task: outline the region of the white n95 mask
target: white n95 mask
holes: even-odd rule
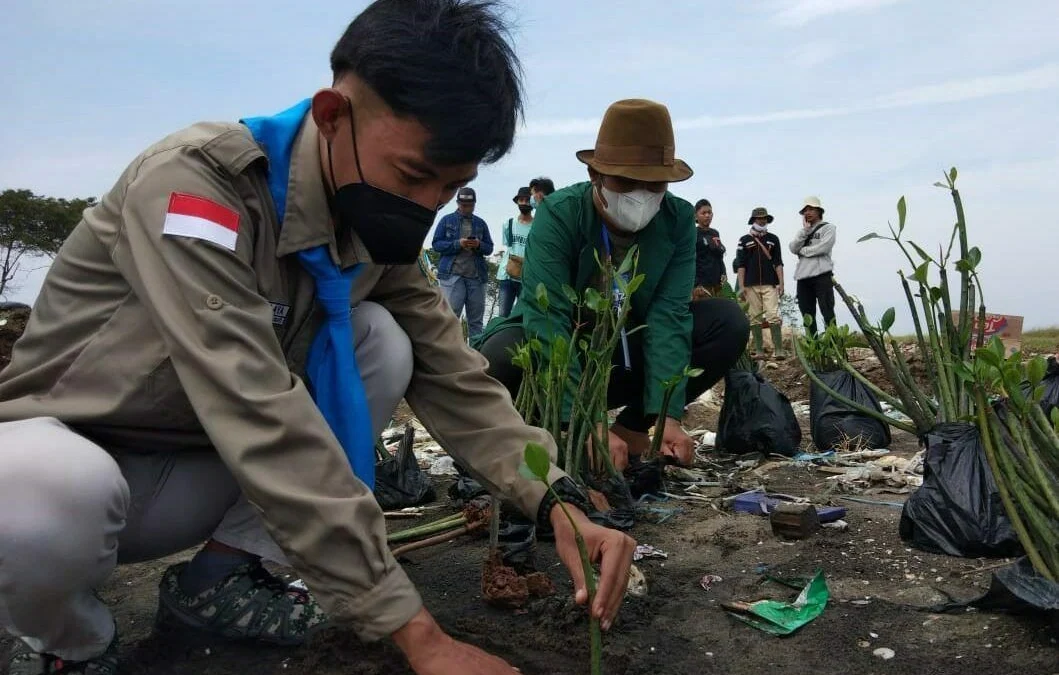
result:
[[[638,189],[623,193],[615,192],[599,184],[600,193],[606,203],[605,210],[607,216],[619,229],[631,233],[636,233],[645,228],[659,211],[666,192],[655,193],[645,189]]]

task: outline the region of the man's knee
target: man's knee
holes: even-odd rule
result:
[[[0,446],[5,449],[0,468],[0,555],[8,579],[12,575],[25,585],[76,586],[100,572],[108,571],[116,559],[118,536],[124,525],[130,499],[128,486],[115,460],[101,448],[50,417],[0,424]]]
[[[357,358],[370,398],[376,391],[386,399],[394,399],[394,405],[402,398],[410,383],[413,372],[413,351],[410,338],[388,310],[376,303],[366,301],[359,304],[354,314],[354,322]]]

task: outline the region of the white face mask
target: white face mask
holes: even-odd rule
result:
[[[638,189],[623,193],[615,192],[601,185],[598,189],[606,204],[605,213],[618,229],[631,233],[636,233],[645,228],[659,211],[666,192],[655,193],[645,189]]]

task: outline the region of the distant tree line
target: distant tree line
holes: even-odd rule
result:
[[[95,198],[79,199],[66,199],[38,195],[29,190],[8,189],[0,193],[0,299],[4,298],[16,289],[14,281],[26,261],[25,257],[43,256],[54,257],[69,234],[81,219],[83,210],[96,204]]]

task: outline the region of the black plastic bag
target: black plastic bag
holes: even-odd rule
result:
[[[851,449],[886,449],[891,443],[889,425],[851,408],[835,399],[815,383],[811,381],[810,394],[810,426],[813,442],[820,451],[827,451],[851,442]],[[876,396],[861,382],[844,370],[816,373],[828,387],[850,400],[865,407],[883,413]]]
[[[1053,356],[1048,359],[1048,366],[1046,374],[1042,381],[1044,388],[1044,392],[1040,404],[1046,416],[1050,419],[1051,411],[1059,406],[1059,364]]]
[[[407,426],[395,456],[385,458],[376,465],[376,477],[374,491],[375,498],[383,510],[393,510],[415,506],[433,501],[436,497],[436,493],[428,475],[419,468],[412,450],[414,439],[414,428]]]
[[[798,453],[801,440],[801,430],[788,398],[759,374],[746,371],[733,370],[726,374],[724,402],[720,414],[716,442],[718,450],[731,454],[759,453],[792,456]]]
[[[925,435],[926,449],[923,485],[908,498],[903,509],[899,529],[901,537],[917,548],[931,552],[963,557],[1014,557],[1022,554],[1023,550],[1007,516],[988,463],[977,427],[967,423],[947,423],[938,425]]]
[[[1059,617],[1059,583],[1048,580],[1036,572],[1028,558],[1024,557],[1010,565],[994,571],[989,589],[984,595],[964,602],[952,602],[928,608],[931,613],[965,612],[970,607],[993,611],[1001,611],[1016,614],[1043,612]]]
[[[452,483],[448,490],[448,495],[458,508],[462,508],[463,505],[472,500],[483,495],[487,495],[488,491],[476,480],[467,475],[460,475],[456,482]],[[460,470],[458,464],[456,469]]]
[[[665,461],[661,458],[648,461],[631,460],[629,465],[623,473],[628,485],[632,499],[639,500],[644,494],[658,494],[664,490],[664,473]]]

